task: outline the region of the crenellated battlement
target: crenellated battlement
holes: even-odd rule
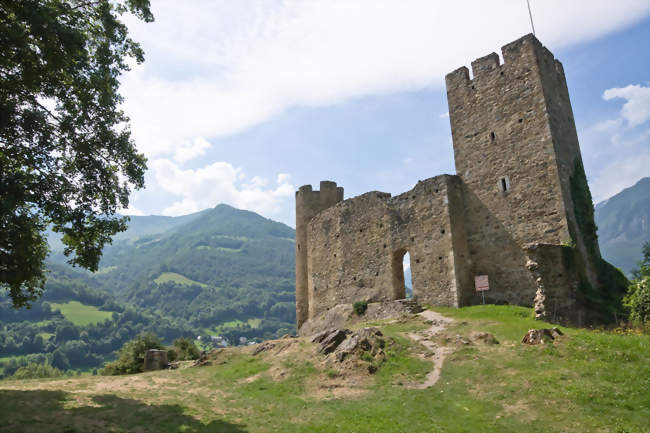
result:
[[[320,198],[323,197],[325,202],[330,203],[335,199],[335,203],[342,200],[344,191],[343,187],[338,187],[335,181],[320,181],[320,190],[313,190],[312,185],[309,184],[301,186],[296,193],[296,200],[300,199],[304,203],[313,201],[315,205],[321,207],[320,202],[324,200]]]
[[[501,50],[504,61],[502,64],[498,55],[494,52],[479,58],[471,62],[472,75],[470,78],[469,69],[464,66],[457,69],[446,75],[446,84],[448,92],[458,89],[471,87],[474,91],[480,88],[476,86],[483,81],[492,80],[495,74],[499,74],[507,79],[513,77],[513,72],[534,68],[539,68],[542,63],[552,63],[557,73],[563,77],[564,71],[562,65],[553,55],[534,35],[528,34],[517,40],[503,46]]]
[[[492,72],[500,67],[500,60],[498,55],[494,51],[493,53],[475,60],[471,63],[472,71],[473,76],[475,77]]]

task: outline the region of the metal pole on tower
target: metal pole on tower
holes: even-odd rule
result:
[[[535,31],[532,14],[530,6],[530,0],[526,0],[531,24],[533,35],[535,35]]]

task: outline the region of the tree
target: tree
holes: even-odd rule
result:
[[[650,323],[650,242],[645,242],[642,249],[643,258],[638,264],[639,268],[633,271],[634,278],[631,282],[626,296],[624,300],[625,305],[630,309],[630,321],[634,323]]]
[[[142,372],[144,367],[144,358],[147,350],[154,349],[165,349],[160,340],[155,334],[151,333],[141,334],[124,344],[118,353],[118,359],[105,365],[101,374],[106,376],[111,375],[132,374]]]
[[[153,20],[148,0],[0,0],[0,287],[8,290],[15,308],[27,306],[41,295],[45,278],[44,261],[48,252],[45,232],[47,227],[60,234],[71,263],[93,271],[97,269],[102,249],[115,233],[126,229],[126,218],[117,215],[117,210],[128,207],[128,197],[132,188],[143,188],[146,159],[138,153],[131,137],[127,117],[117,106],[123,101],[118,91],[120,74],[129,69],[127,59],[143,62],[143,52],[138,44],[129,38],[126,26],[119,19],[127,11],[148,23]]]

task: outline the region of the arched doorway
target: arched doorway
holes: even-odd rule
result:
[[[400,249],[393,254],[392,273],[393,271],[393,299],[403,299],[412,297],[413,291],[411,268],[411,258],[407,249]]]
[[[405,298],[409,299],[413,298],[413,289],[411,267],[410,253],[407,251],[404,256],[403,261],[404,282],[405,288]]]

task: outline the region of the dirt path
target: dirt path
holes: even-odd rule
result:
[[[430,358],[433,363],[434,367],[431,372],[427,374],[425,382],[411,385],[412,388],[423,389],[431,387],[438,381],[445,357],[452,352],[452,348],[444,346],[440,347],[428,339],[444,330],[453,320],[438,313],[430,310],[425,310],[418,314],[427,320],[432,321],[432,326],[426,330],[415,333],[406,333],[408,337],[424,346],[434,354]]]

